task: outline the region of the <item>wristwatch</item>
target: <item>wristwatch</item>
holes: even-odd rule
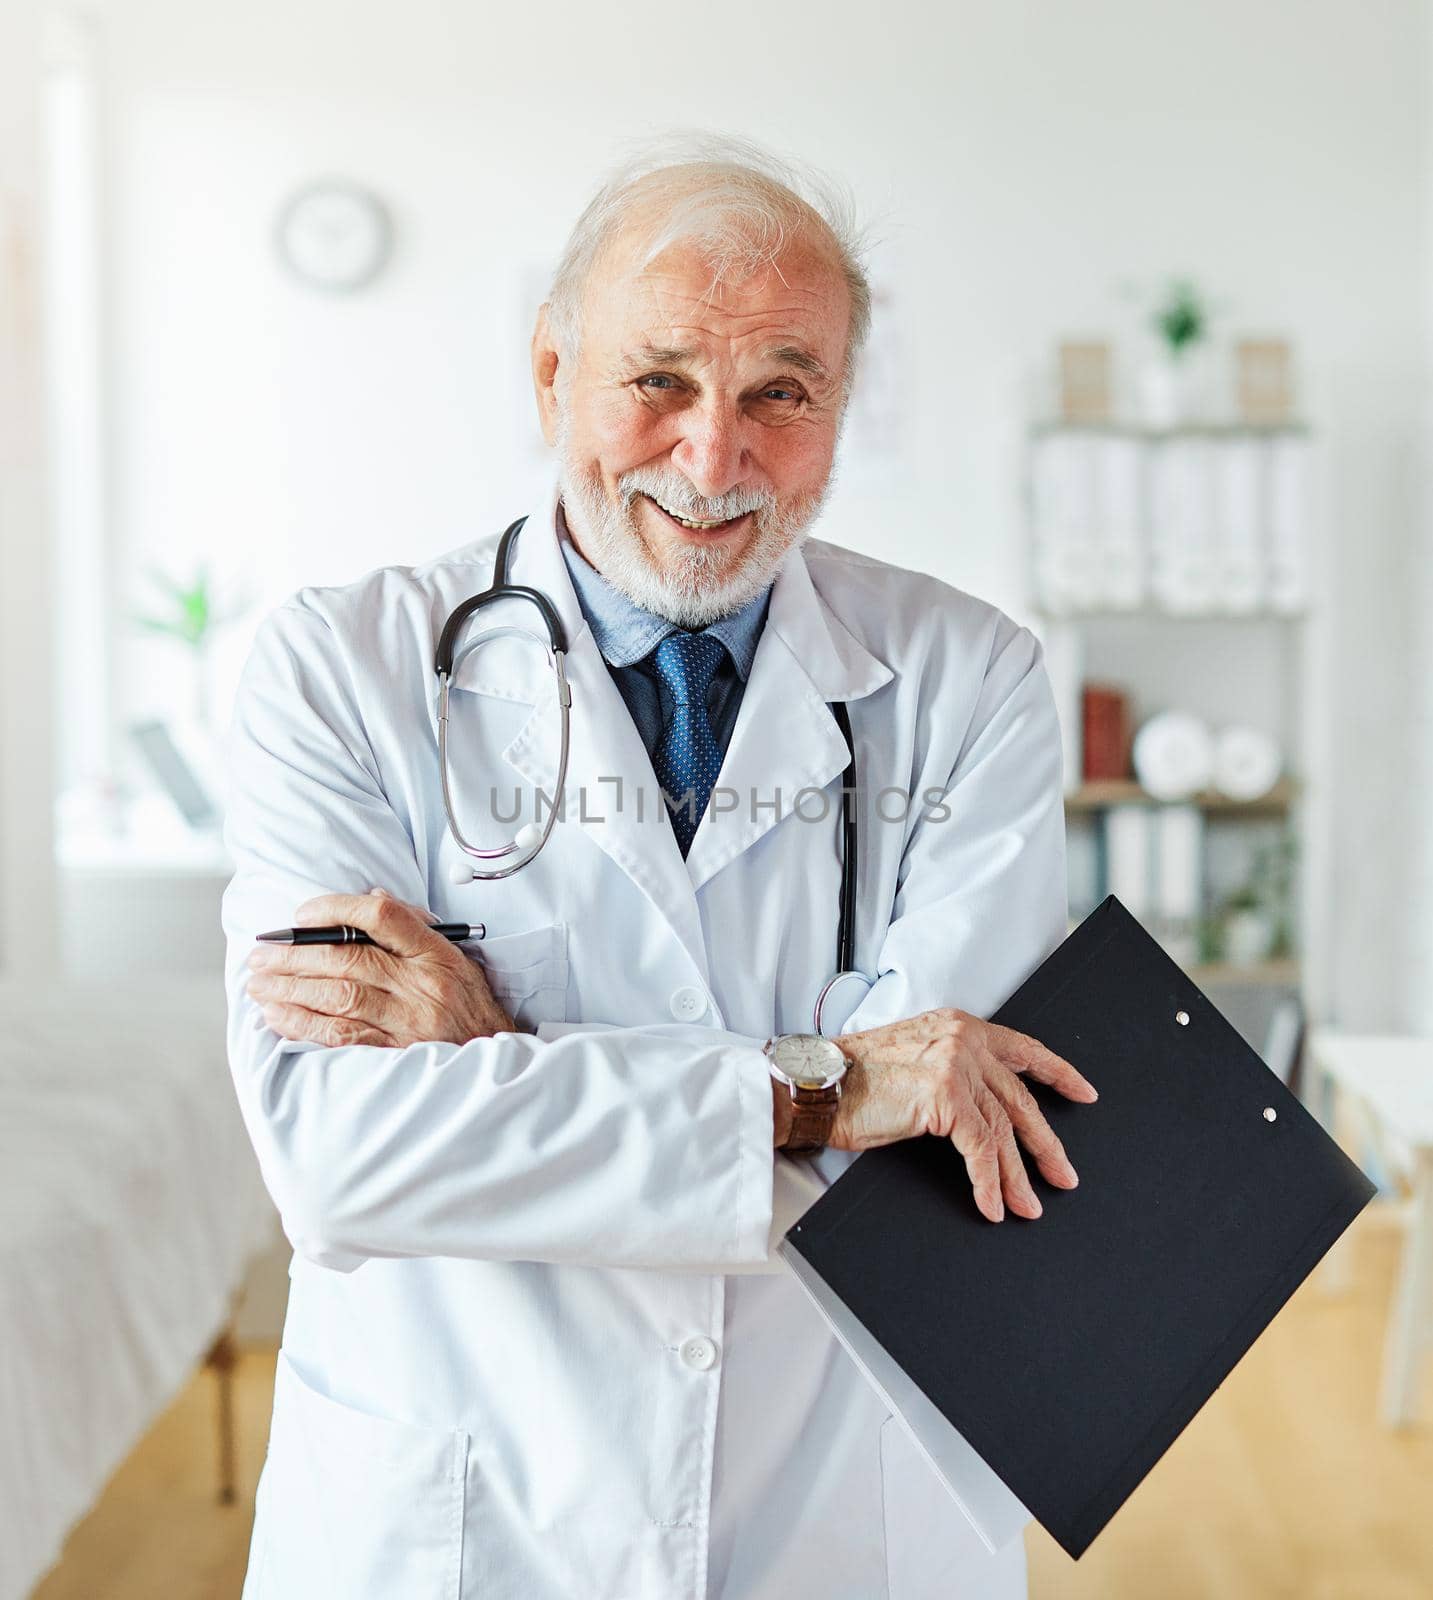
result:
[[[828,1143],[841,1095],[841,1084],[848,1068],[845,1056],[835,1042],[814,1034],[788,1034],[769,1039],[763,1047],[772,1077],[789,1088],[792,1105],[791,1134],[783,1148],[788,1154],[820,1151]]]

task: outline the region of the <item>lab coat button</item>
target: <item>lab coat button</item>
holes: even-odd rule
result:
[[[683,986],[674,991],[670,999],[670,1009],[672,1014],[678,1021],[692,1022],[704,1015],[708,1008],[707,999],[703,991],[695,987]]]
[[[686,1365],[697,1371],[706,1371],[716,1363],[718,1353],[716,1343],[705,1336],[693,1336],[685,1341],[680,1348],[681,1358]]]

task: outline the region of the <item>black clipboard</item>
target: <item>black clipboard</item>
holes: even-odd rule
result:
[[[962,1159],[948,1141],[926,1136],[860,1155],[788,1233],[780,1252],[940,1470],[943,1445],[930,1434],[932,1417],[953,1431],[944,1448],[958,1466],[942,1473],[977,1530],[992,1548],[1009,1536],[1010,1516],[979,1509],[1000,1503],[959,1464],[979,1459],[1009,1506],[1026,1508],[1073,1558],[1083,1552],[1374,1193],[1372,1185],[1189,978],[1113,896],[1078,927],[992,1018],[1042,1041],[1091,1078],[1101,1098],[1087,1107],[1031,1085],[1081,1178],[1077,1191],[1056,1191],[1029,1168],[1045,1215],[991,1225],[976,1210]]]

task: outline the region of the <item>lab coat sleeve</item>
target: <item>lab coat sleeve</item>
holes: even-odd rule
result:
[[[767,1244],[764,1255],[737,1262],[684,1263],[683,1270],[736,1276],[780,1274],[787,1271],[776,1251],[789,1230],[821,1195],[829,1184],[807,1157],[792,1157],[777,1151],[772,1176],[770,1218]],[[536,1029],[540,1039],[555,1039],[585,1032],[623,1032],[617,1025],[598,1022],[556,1023],[543,1022]],[[759,1051],[766,1040],[728,1032],[721,1035],[733,1045]]]
[[[937,770],[921,774],[914,823],[903,854],[894,911],[876,959],[877,980],[847,1024],[847,1032],[872,1028],[936,1007],[955,1006],[981,1017],[989,1016],[1066,936],[1068,915],[1061,738],[1054,701],[1038,640],[1001,615],[982,687],[947,776]]]
[[[295,1250],[322,1265],[350,1271],[368,1257],[447,1256],[683,1269],[717,1262],[719,1271],[766,1258],[770,1230],[773,1168],[771,1094],[764,1058],[753,1044],[723,1033],[681,1026],[577,1032],[546,1041],[526,1034],[397,1048],[327,1048],[278,1037],[245,992],[247,952],[261,927],[285,924],[302,901],[322,892],[363,892],[377,883],[418,904],[425,899],[411,838],[387,799],[345,666],[324,619],[295,602],[263,623],[240,684],[229,745],[230,795],[226,835],[237,869],[224,897],[231,1066],[241,1109],[268,1187]]]

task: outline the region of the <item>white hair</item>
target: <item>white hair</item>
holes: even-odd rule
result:
[[[593,266],[611,241],[656,200],[663,202],[639,263],[645,267],[676,242],[699,244],[716,284],[739,280],[773,263],[794,236],[828,235],[849,294],[850,316],[843,376],[844,393],[849,394],[857,358],[870,329],[871,291],[864,264],[867,243],[846,188],[813,168],[777,156],[743,137],[681,133],[647,146],[610,176],[579,217],[557,267],[548,297],[548,318],[562,350],[571,358],[580,344],[583,290]]]

